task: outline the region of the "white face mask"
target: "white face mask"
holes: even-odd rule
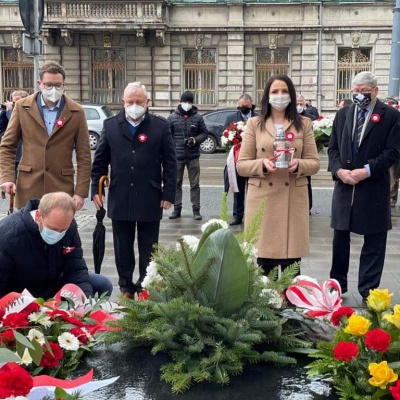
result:
[[[182,109],[187,112],[191,109],[192,109],[192,104],[183,102],[181,104]]]
[[[298,113],[300,114],[304,111],[304,107],[300,105],[297,105],[296,108]]]
[[[135,104],[125,107],[125,109],[126,115],[133,120],[137,120],[139,119],[145,114],[146,110],[144,107]]]
[[[269,98],[269,102],[273,108],[279,111],[285,110],[291,101],[290,95],[288,94],[284,94],[286,95],[271,95]]]
[[[63,94],[63,89],[59,89],[55,87],[50,88],[52,89],[43,89],[42,91],[43,99],[53,103],[57,103],[59,101]]]

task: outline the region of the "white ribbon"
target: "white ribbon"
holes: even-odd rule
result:
[[[234,147],[236,146],[232,146],[229,152],[227,160],[227,170],[229,186],[229,190],[231,193],[235,193],[239,192],[236,175],[236,167],[234,159]]]

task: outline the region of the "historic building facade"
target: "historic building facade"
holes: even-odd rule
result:
[[[371,70],[379,77],[380,98],[387,96],[389,73],[394,0],[356,1],[230,0],[133,0],[129,1],[109,0],[45,0],[43,24],[41,34],[43,38],[43,54],[41,60],[53,59],[60,62],[67,70],[66,91],[74,100],[107,104],[115,109],[119,106],[123,90],[128,82],[140,81],[148,87],[152,99],[151,110],[167,115],[176,106],[183,91],[192,90],[195,94],[195,102],[202,111],[237,105],[237,99],[242,92],[250,93],[258,104],[266,81],[273,73],[286,73],[292,78],[298,90],[324,111],[335,110],[339,99],[350,96],[351,79],[358,71]],[[25,30],[20,19],[18,0],[0,0],[0,89],[5,101],[14,89],[34,90],[33,58],[22,51],[22,34]]]

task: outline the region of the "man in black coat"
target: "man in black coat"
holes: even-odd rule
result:
[[[200,145],[209,135],[202,116],[198,114],[198,109],[193,105],[194,97],[192,92],[186,91],[181,96],[180,103],[173,113],[169,116],[168,120],[175,144],[177,161],[177,181],[176,194],[173,213],[170,215],[169,219],[181,218],[182,200],[182,186],[185,167],[187,168],[190,187],[190,197],[192,205],[193,217],[196,220],[201,220],[200,207]]]
[[[112,284],[105,276],[89,273],[85,262],[76,223],[74,219],[76,208],[75,201],[65,192],[53,192],[43,196],[41,200],[31,200],[23,208],[0,221],[0,297],[11,292],[21,292],[26,288],[33,296],[47,299],[53,297],[64,284],[73,283],[80,287],[87,296],[92,296],[96,292],[100,294],[106,292],[110,296],[112,292]]]
[[[104,200],[98,197],[98,186],[101,176],[107,175],[109,166],[111,166],[110,184],[108,189],[108,217],[112,219],[115,259],[121,292],[126,297],[133,298],[135,293],[142,290],[141,283],[146,275],[146,270],[151,258],[154,245],[158,244],[159,230],[163,211],[170,208],[175,198],[176,182],[176,165],[175,148],[167,120],[161,116],[153,115],[148,112],[149,99],[145,86],[138,82],[127,84],[122,101],[124,107],[118,114],[105,120],[102,134],[94,156],[92,167],[92,198],[97,209],[102,206]],[[134,243],[136,229],[139,255],[139,279],[134,285],[133,278],[135,264]]]
[[[250,118],[258,115],[258,113],[254,111],[255,107],[251,96],[247,94],[242,94],[239,98],[237,107],[238,111],[227,116],[223,130],[227,129],[232,122],[237,122],[241,121],[246,122]],[[244,214],[245,202],[245,195],[247,187],[248,178],[242,177],[236,172],[236,176],[238,191],[234,193],[233,212],[233,218],[229,225],[238,225],[242,224]],[[227,168],[226,166],[224,171],[225,191],[229,192],[229,184],[227,176]]]
[[[389,169],[400,156],[400,113],[392,107],[386,105],[377,98],[378,90],[376,76],[369,72],[361,72],[352,80],[354,105],[339,110],[334,121],[328,150],[329,160],[329,168],[335,182],[332,203],[332,215],[331,226],[334,230],[332,268],[329,276],[338,280],[343,292],[347,292],[347,276],[349,268],[350,246],[350,231],[364,236],[364,244],[360,255],[358,290],[364,300],[369,294],[369,290],[379,287],[385,256],[387,232],[391,228],[390,187]]]

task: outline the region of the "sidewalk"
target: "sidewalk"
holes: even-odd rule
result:
[[[328,279],[331,266],[331,257],[332,231],[329,217],[317,215],[311,215],[310,220],[310,254],[302,260],[301,273],[321,281]],[[386,288],[395,293],[392,304],[400,302],[400,295],[399,291],[400,283],[400,218],[392,217],[393,229],[389,231],[384,271],[380,288]],[[191,235],[200,236],[200,227],[207,220],[195,221],[189,214],[177,220],[169,220],[166,215],[161,222],[160,235],[160,245],[172,245],[181,235]],[[363,240],[362,236],[352,234],[351,256],[349,278],[349,292],[343,296],[343,304],[352,307],[362,307],[361,298],[357,290],[359,256]],[[89,269],[93,271],[92,240],[92,235],[95,225],[95,217],[86,213],[78,212],[77,219],[85,258]],[[111,222],[107,217],[104,222],[106,227],[106,250],[101,272],[109,277],[114,285],[113,299],[119,295],[118,279],[114,262]],[[239,231],[243,226],[231,228],[234,232]]]

